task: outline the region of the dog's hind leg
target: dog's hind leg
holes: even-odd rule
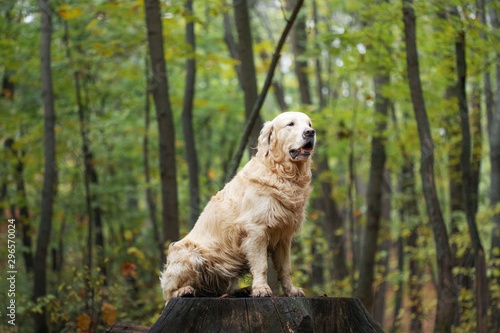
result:
[[[199,275],[204,261],[202,256],[191,242],[180,242],[171,244],[164,269],[160,276],[161,286],[163,292],[163,296],[167,303],[172,297],[178,297],[195,296],[196,289],[200,287]]]

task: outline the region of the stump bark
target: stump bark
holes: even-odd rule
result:
[[[302,333],[317,332],[361,333],[384,332],[381,328],[366,311],[359,299],[355,298],[331,298],[327,297],[309,298],[272,297],[268,298],[173,298],[164,309],[160,317],[150,329],[150,333],[184,332],[188,333],[199,332],[207,333],[212,332],[267,332],[271,333],[292,332]]]

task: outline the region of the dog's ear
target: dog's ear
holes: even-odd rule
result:
[[[271,121],[267,121],[264,125],[260,133],[258,140],[258,152],[262,154],[263,156],[267,156],[268,154],[270,145],[271,137],[273,130],[273,126]]]

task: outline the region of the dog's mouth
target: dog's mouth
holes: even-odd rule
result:
[[[300,158],[307,159],[312,153],[314,149],[314,139],[311,138],[301,147],[297,149],[293,149],[289,150],[289,153],[292,159],[294,160],[298,158]]]

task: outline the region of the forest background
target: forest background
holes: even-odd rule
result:
[[[499,2],[484,0],[384,1],[288,0],[82,1],[17,0],[0,2],[0,75],[3,83],[0,98],[0,202],[2,209],[0,252],[0,317],[2,330],[25,332],[97,332],[117,320],[152,325],[164,306],[158,279],[166,245],[189,232],[204,204],[225,184],[235,164],[234,159],[246,122],[261,90],[272,60],[279,60],[275,47],[294,9],[301,8],[281,55],[268,95],[246,147],[253,147],[262,122],[290,109],[307,112],[313,120],[319,143],[315,156],[314,187],[306,221],[293,246],[294,283],[307,289],[307,295],[358,296],[387,332],[481,332],[500,330],[500,61]],[[7,323],[10,281],[6,277],[15,259],[16,327]],[[15,224],[15,251],[9,246],[12,232]],[[256,151],[249,148],[242,164]]]

